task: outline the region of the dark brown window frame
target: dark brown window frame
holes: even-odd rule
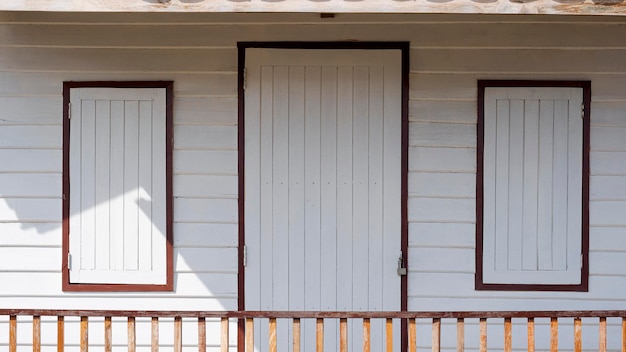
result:
[[[477,111],[478,115],[477,128],[477,160],[476,195],[476,215],[475,290],[517,291],[565,291],[588,292],[589,264],[589,179],[590,169],[589,165],[590,143],[590,119],[591,81],[509,80],[477,80],[478,92]],[[502,284],[484,283],[483,278],[483,173],[484,162],[483,158],[484,146],[484,105],[485,91],[486,87],[536,87],[559,88],[581,88],[583,92],[583,105],[584,109],[583,122],[583,136],[582,185],[582,210],[581,247],[582,255],[581,280],[580,284]]]
[[[172,162],[173,140],[173,81],[83,81],[79,82],[68,81],[63,83],[63,171],[62,234],[62,290],[69,292],[138,292],[173,291],[173,211],[172,178],[173,166]],[[166,284],[92,284],[70,283],[68,261],[69,246],[70,190],[70,162],[69,158],[70,148],[69,142],[70,138],[69,108],[70,102],[70,92],[71,88],[161,88],[166,89],[166,206]]]

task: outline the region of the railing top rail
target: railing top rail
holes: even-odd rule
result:
[[[56,310],[34,309],[0,309],[0,315],[29,316],[62,316],[115,317],[150,317],[217,318],[227,317],[232,318],[300,318],[304,319],[315,318],[398,318],[402,319],[411,318],[538,318],[550,318],[619,317],[626,317],[626,310],[591,310],[569,311],[449,311],[445,312],[427,311],[157,311],[123,310]]]

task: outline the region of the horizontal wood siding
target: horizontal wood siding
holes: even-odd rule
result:
[[[237,41],[334,41],[351,40],[411,42],[408,215],[409,221],[409,310],[437,310],[610,309],[626,304],[626,267],[612,264],[626,262],[626,138],[626,21],[613,18],[520,16],[342,15],[321,20],[318,14],[267,15],[128,14],[0,13],[0,269],[1,294],[2,307],[137,309],[237,309]],[[476,147],[476,79],[515,79],[592,80],[590,289],[588,293],[474,291],[474,246]],[[171,293],[143,293],[117,294],[77,293],[70,295],[61,293],[61,212],[62,82],[69,80],[174,80],[174,223],[175,291]],[[442,323],[442,336],[453,327]],[[466,327],[466,336],[473,332],[471,324]]]

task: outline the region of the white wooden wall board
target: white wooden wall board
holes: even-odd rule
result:
[[[413,100],[409,101],[409,119],[411,123],[420,122],[444,122],[455,123],[476,124],[476,103],[473,101],[469,101],[445,99],[427,100]]]
[[[591,201],[589,206],[590,218],[590,226],[623,226],[623,220],[620,214],[624,214],[626,210],[626,200],[609,201]]]
[[[16,148],[49,149],[60,149],[62,145],[62,130],[61,126],[43,125],[5,125],[0,127],[0,148]]]
[[[232,247],[228,248],[174,248],[175,266],[175,272],[186,272],[193,273],[194,271],[201,272],[221,272],[236,273],[238,264],[237,259],[237,248]]]
[[[598,127],[592,126],[590,138],[591,150],[598,151],[626,151],[626,138],[622,138],[626,133],[626,126],[622,127],[610,126],[612,127]]]
[[[470,223],[439,223],[413,222],[409,224],[409,247],[420,247],[429,248],[433,247],[450,248],[475,248],[475,225]]]
[[[476,128],[474,124],[437,123],[413,122],[409,124],[409,146],[416,146],[459,147],[476,147]]]
[[[60,173],[62,162],[62,151],[58,149],[14,149],[4,148],[0,150],[0,157],[3,161],[0,165],[0,172],[8,172],[25,173],[29,172],[38,173]]]
[[[174,174],[201,174],[224,175],[237,175],[237,151],[205,151],[183,150],[178,150],[173,152],[173,164]]]
[[[50,223],[36,222],[32,223],[22,222],[0,222],[0,242],[4,246],[47,247],[56,247],[60,248],[61,244],[61,225],[60,220],[56,223]]]
[[[3,271],[22,272],[56,272],[60,271],[60,250],[56,247],[8,247],[2,246],[0,249],[1,266]]]
[[[238,244],[238,228],[237,224],[183,223],[173,223],[174,239],[174,244],[176,248],[191,247],[204,247],[208,248],[221,247],[236,247]]]
[[[0,56],[0,65],[10,71],[59,71],[74,72],[78,71],[89,72],[133,72],[174,71],[183,73],[219,71],[236,71],[236,48],[229,48],[164,50],[160,49],[105,48],[51,48],[16,47],[3,50],[3,55]]]
[[[238,193],[238,180],[237,176],[209,175],[177,175],[173,180],[173,196],[183,198],[236,198]]]
[[[589,262],[594,264],[590,266],[590,275],[613,276],[617,276],[622,277],[626,276],[622,267],[617,263],[621,263],[626,255],[626,249],[620,252],[610,251],[612,252],[605,252],[589,251]]]
[[[620,252],[626,251],[626,238],[623,234],[626,229],[623,225],[619,226],[606,227],[590,226],[590,251],[605,252],[613,251]]]
[[[237,126],[208,126],[196,125],[192,126],[178,125],[174,129],[174,149],[181,149],[220,150],[237,150]]]
[[[599,175],[626,175],[626,163],[622,162],[626,159],[626,151],[590,151],[590,172],[592,177]]]
[[[228,125],[233,126],[237,124],[237,101],[236,97],[197,97],[189,98],[175,98],[174,107],[174,121],[175,125],[214,125],[223,126]]]
[[[597,175],[590,178],[590,196],[591,200],[626,200],[626,179],[622,176],[603,176]]]
[[[461,222],[463,223],[475,221],[475,200],[471,198],[409,198],[408,203],[408,218],[409,222]]]
[[[419,67],[421,72],[477,72],[486,74],[506,72],[512,74],[533,72],[538,73],[577,73],[581,72],[594,73],[624,73],[626,69],[622,63],[625,49],[621,48],[606,50],[600,50],[601,56],[597,51],[585,50],[569,50],[540,48],[524,49],[515,48],[515,60],[512,60],[511,48],[501,48],[497,49],[487,48],[452,48],[448,49],[432,48],[413,48],[411,54],[411,67]],[[485,65],[485,57],[489,57],[489,65]],[[571,60],[572,55],[576,55],[577,60]],[[463,56],[463,60],[457,59]]]
[[[174,198],[174,222],[222,222],[229,223],[237,221],[237,201],[234,199],[201,199],[179,198]]]
[[[453,172],[475,172],[476,168],[476,148],[470,148],[429,147],[409,147],[409,171]],[[409,184],[409,191],[411,191],[413,186]]]
[[[0,99],[0,104],[4,107],[0,113],[0,126],[5,125],[54,125],[61,124],[62,120],[57,111],[61,111],[62,103],[61,97],[44,97],[30,96],[10,97],[2,96]]]
[[[435,273],[448,272],[474,273],[473,266],[474,268],[475,252],[473,248],[409,248],[408,256],[409,260],[408,266],[412,272],[431,272]]]
[[[0,173],[0,197],[51,197],[58,198],[61,194],[61,175],[57,173],[39,173],[35,174],[23,173]]]
[[[4,198],[0,200],[0,221],[23,222],[35,221],[46,222],[55,222],[61,220],[61,200],[60,197],[57,199],[52,199],[46,198],[42,199],[30,198]]]
[[[409,172],[408,177],[408,182],[411,186],[409,192],[409,197],[466,197],[471,198],[475,197],[475,184],[476,178],[475,174],[467,173],[454,173],[432,172]]]
[[[626,127],[626,105],[626,101],[623,100],[619,101],[605,101],[599,102],[594,100],[591,105],[592,117],[591,123],[595,127],[613,126],[618,127]],[[621,99],[626,99],[626,92],[624,92]],[[594,80],[594,88],[597,83]]]
[[[194,273],[192,272],[176,272],[177,282],[178,287],[177,292],[183,295],[191,295],[220,298],[221,297],[227,297],[236,298],[237,292],[237,276],[236,272],[230,272],[214,270],[212,271]]]

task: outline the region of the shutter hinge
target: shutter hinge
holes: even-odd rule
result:
[[[72,112],[71,106],[71,102],[69,102],[68,105],[68,119],[71,119],[71,110]]]
[[[581,118],[584,119],[585,113],[585,107],[584,102],[581,106]]]
[[[243,90],[246,90],[247,86],[247,68],[244,68],[243,71]]]
[[[406,265],[405,265],[402,251],[400,251],[400,252],[397,265],[397,275],[402,276],[408,275],[407,274],[407,270]]]
[[[245,244],[243,247],[243,266],[246,267],[247,265],[247,247]]]
[[[71,262],[72,258],[72,257],[70,253],[68,253],[67,258],[68,270],[71,270],[72,264],[71,265],[72,261]]]

